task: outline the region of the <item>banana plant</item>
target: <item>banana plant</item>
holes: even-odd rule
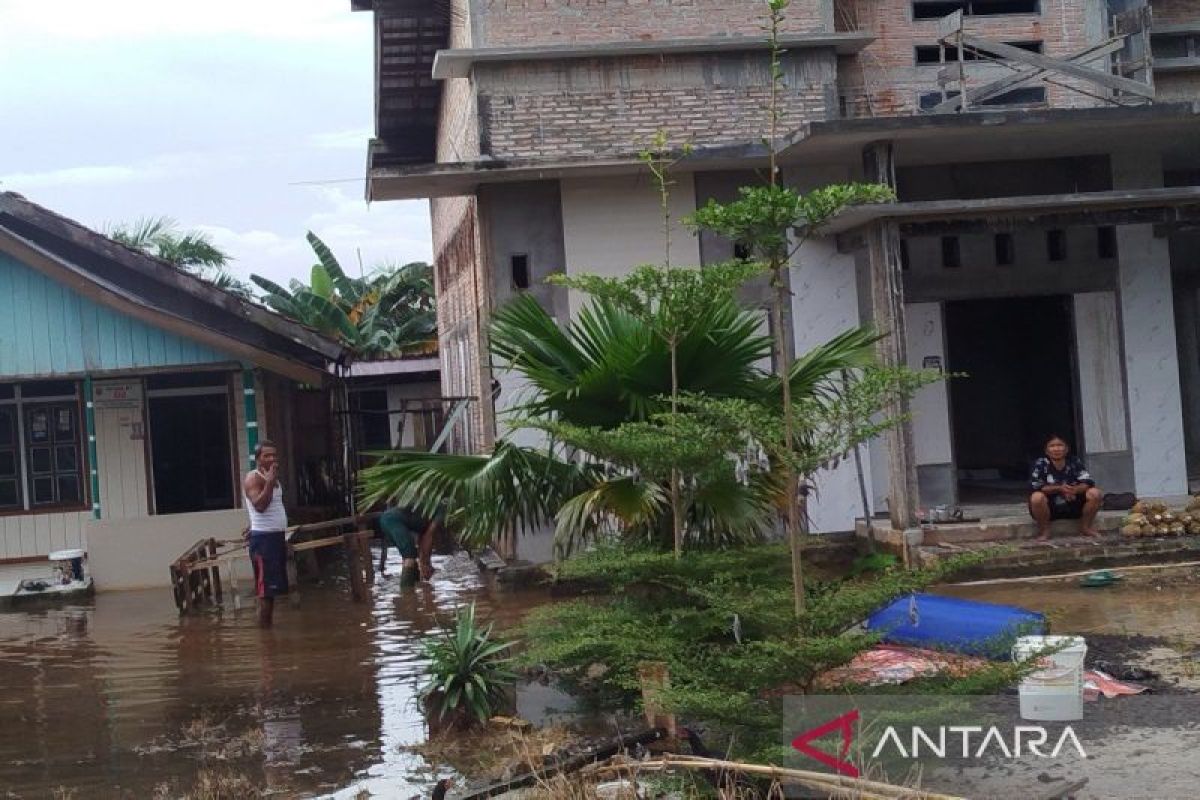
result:
[[[429,351],[435,345],[436,319],[430,266],[420,262],[378,269],[369,277],[355,278],[347,275],[330,248],[310,230],[307,239],[318,261],[311,267],[308,284],[293,279],[287,288],[257,274],[250,278],[263,292],[263,302],[280,313],[338,339],[359,356],[394,356]]]

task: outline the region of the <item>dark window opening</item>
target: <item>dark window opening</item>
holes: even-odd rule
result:
[[[1102,259],[1111,259],[1116,257],[1117,253],[1117,245],[1116,228],[1113,226],[1103,226],[1097,228],[1097,238],[1098,256]]]
[[[907,240],[901,239],[899,245],[899,250],[901,269],[905,271],[909,270],[910,266],[910,258]]]
[[[1044,104],[1046,100],[1046,91],[1044,86],[1013,89],[982,101],[977,105],[988,106],[1019,106]],[[943,101],[943,94],[939,92],[929,92],[918,95],[918,105],[921,111],[928,111],[932,109]],[[959,96],[959,91],[952,90],[945,93],[945,99],[949,99]]]
[[[207,387],[228,387],[228,372],[208,372],[178,373],[148,376],[146,380],[146,387],[148,391]]]
[[[1066,235],[1064,230],[1049,230],[1046,235],[1047,257],[1049,261],[1058,262],[1066,260],[1067,256],[1067,250]]]
[[[733,253],[736,260],[747,261],[752,258],[752,252],[750,246],[744,243],[735,243]]]
[[[388,409],[388,394],[386,388],[380,388],[350,392],[350,409],[353,415],[355,444],[360,454],[372,451],[391,450],[393,446]]]
[[[1003,266],[1012,265],[1015,259],[1014,239],[1012,233],[999,233],[994,236],[995,261],[997,265]]]
[[[0,509],[7,510],[21,507],[22,502],[20,488],[21,481],[20,466],[20,458],[17,423],[17,409],[13,406],[0,407]]]
[[[961,258],[960,243],[958,237],[952,236],[946,236],[941,238],[941,254],[942,266],[945,268],[959,268],[961,265]]]
[[[1040,12],[1039,0],[913,0],[913,19],[938,19],[960,10],[967,16],[986,16],[1020,14],[1035,14]]]
[[[223,393],[148,398],[151,444],[151,456],[156,514],[170,514],[234,508],[235,504],[228,394]]]
[[[37,398],[47,398],[67,397],[76,395],[76,387],[74,383],[69,381],[42,381],[38,382],[25,383],[21,385],[21,394],[24,399]]]
[[[1151,42],[1153,56],[1157,58],[1183,58],[1196,57],[1200,52],[1200,35],[1194,34],[1159,34],[1152,35]]]
[[[935,45],[919,45],[915,47],[915,61],[917,65],[928,64],[939,64],[941,51],[945,50],[945,62],[954,62],[959,59],[958,48],[950,45]],[[1042,53],[1043,43],[1039,41],[1011,41],[1006,44],[1031,52]],[[963,61],[972,61],[981,60],[981,56],[974,50],[968,48],[964,50]]]
[[[514,254],[510,256],[511,279],[513,287],[517,289],[528,289],[530,285],[529,260],[527,254]]]

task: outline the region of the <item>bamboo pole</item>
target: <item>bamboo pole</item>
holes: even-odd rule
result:
[[[858,792],[858,797],[909,798],[916,800],[966,800],[965,798],[864,779],[819,772],[691,756],[680,756],[671,755],[633,765],[640,770],[673,768],[699,770],[714,770],[731,773],[765,777],[781,782],[793,782],[824,790],[844,791],[848,790]],[[613,764],[596,768],[595,773],[629,768],[630,764]]]

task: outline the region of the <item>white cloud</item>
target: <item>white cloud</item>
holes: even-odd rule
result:
[[[344,149],[366,151],[367,143],[373,137],[373,132],[367,128],[361,128],[339,131],[313,134],[307,140],[311,146],[323,149]]]
[[[0,175],[0,185],[9,190],[20,192],[36,189],[76,186],[96,186],[158,181],[202,174],[215,169],[237,166],[244,158],[231,153],[174,153],[164,154],[129,164],[87,165],[66,167],[38,172],[25,172]]]
[[[114,0],[107,2],[92,0],[57,0],[51,9],[44,0],[0,0],[0,41],[14,46],[31,36],[88,41],[183,37],[193,38],[245,34],[257,37],[291,40],[334,40],[369,23],[370,14],[353,14],[347,2],[336,0],[208,0],[201,2],[150,0]]]
[[[306,231],[312,230],[328,245],[348,273],[355,274],[360,270],[369,271],[378,264],[390,262],[429,261],[431,257],[427,204],[421,201],[389,203],[368,207],[365,201],[354,198],[340,188],[311,187],[312,193],[319,196],[322,209],[311,214],[300,225],[284,234],[264,229],[237,230],[227,226],[199,225],[195,226],[209,235],[215,244],[233,257],[231,272],[243,278],[258,274],[285,285],[289,279],[298,277],[307,281],[307,272],[316,259],[305,238]]]

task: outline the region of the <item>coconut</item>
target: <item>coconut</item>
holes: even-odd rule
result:
[[[1175,522],[1169,526],[1171,535],[1179,536],[1186,534],[1186,527],[1181,522]]]
[[[1124,536],[1133,537],[1141,537],[1142,526],[1135,524],[1126,524],[1121,528],[1121,532]]]
[[[1125,524],[1129,525],[1140,526],[1144,525],[1148,522],[1146,515],[1141,513],[1130,513],[1125,520]]]

